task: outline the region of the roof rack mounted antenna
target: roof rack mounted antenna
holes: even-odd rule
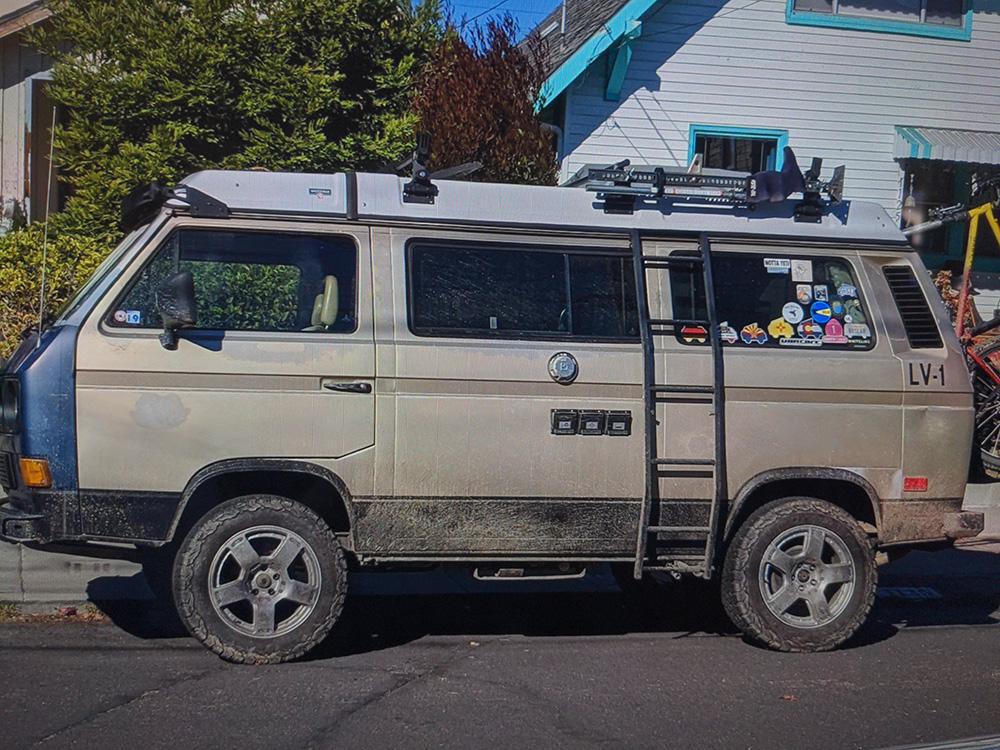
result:
[[[821,195],[825,191],[832,202],[839,202],[842,198],[845,169],[842,165],[835,169],[832,179],[824,183],[819,177],[823,160],[813,159],[809,172],[803,174],[791,149],[785,146],[783,168],[779,171],[763,171],[748,176],[708,175],[701,173],[701,161],[697,160],[685,170],[669,170],[659,167],[649,170],[630,169],[628,160],[603,168],[589,169],[586,189],[597,194],[606,213],[633,214],[637,202],[647,199],[753,208],[757,203],[783,201],[795,193],[803,193],[803,199],[796,208],[795,221],[821,221],[823,207]]]

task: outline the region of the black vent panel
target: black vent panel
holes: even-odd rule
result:
[[[8,453],[0,453],[0,489],[9,490],[16,488],[16,475],[14,467],[14,456]]]
[[[937,325],[937,320],[911,267],[907,266],[884,266],[883,271],[903,323],[910,347],[914,349],[931,348],[941,348],[943,344]]]

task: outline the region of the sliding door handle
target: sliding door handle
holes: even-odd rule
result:
[[[372,392],[372,385],[366,382],[350,383],[344,383],[329,381],[324,381],[322,384],[324,389],[337,392],[346,392],[353,393],[368,394]]]

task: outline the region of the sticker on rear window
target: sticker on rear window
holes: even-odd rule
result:
[[[791,266],[792,280],[796,282],[813,282],[813,265],[811,260],[803,260],[799,259],[791,261]]]

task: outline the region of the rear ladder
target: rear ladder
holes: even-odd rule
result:
[[[726,470],[725,407],[724,365],[719,323],[716,309],[709,241],[705,234],[699,237],[699,255],[648,256],[643,253],[641,232],[631,232],[631,238],[644,365],[645,490],[641,511],[634,571],[635,579],[641,578],[644,571],[659,570],[694,573],[706,578],[712,576],[716,541],[721,531],[719,527],[727,494]],[[710,398],[713,416],[714,456],[710,458],[681,458],[662,456],[658,453],[656,404],[671,396],[702,395]],[[669,384],[657,381],[655,357],[657,337],[674,334],[684,326],[705,328],[710,342],[713,362],[713,381],[711,385]],[[647,287],[647,270],[679,268],[689,269],[700,268],[703,276],[708,320],[687,320],[650,317]],[[684,467],[690,477],[690,467],[700,467],[714,482],[707,526],[661,525],[660,477],[674,471],[666,467]],[[672,552],[659,556],[658,548],[680,540],[688,544],[683,553]]]

